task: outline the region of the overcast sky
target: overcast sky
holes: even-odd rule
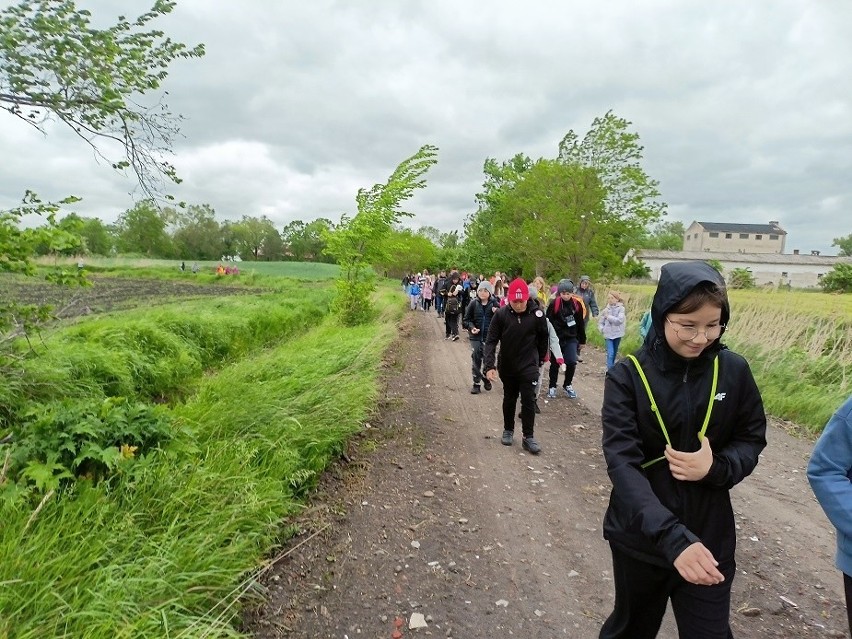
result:
[[[175,61],[166,85],[168,106],[186,117],[173,161],[185,181],[173,194],[190,203],[212,205],[221,220],[266,214],[281,228],[290,221],[354,214],[356,189],[385,181],[396,165],[426,143],[439,147],[438,165],[428,173],[428,186],[406,207],[416,215],[409,225],[461,231],[483,181],[482,165],[488,156],[503,161],[520,152],[535,158],[556,156],[558,143],[572,128],[582,139],[594,119],[610,110],[631,122],[645,148],[644,169],[659,183],[671,220],[755,223],[777,220],[788,233],[787,248],[835,254],[831,239],[852,233],[852,4],[846,0],[752,0],[748,2],[616,1],[311,0],[276,2],[269,0],[178,0],[177,9],[154,25],[186,44],[205,43],[208,54],[201,60]],[[0,113],[0,143],[4,160],[0,175],[0,208],[15,205],[27,187],[50,199],[73,193],[85,199],[74,210],[110,222],[132,205],[132,181],[97,163],[86,145],[55,124],[44,137],[10,116]],[[105,24],[121,12],[134,17],[151,7],[148,1],[77,0]]]

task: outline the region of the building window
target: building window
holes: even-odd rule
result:
[[[725,239],[732,239],[732,234],[730,233],[726,233],[725,235]]]
[[[717,232],[710,232],[709,235],[710,238],[717,238],[719,237],[719,233]]]
[[[755,240],[762,240],[762,237],[764,237],[760,234],[756,234],[755,236]]]
[[[739,235],[739,239],[746,240],[749,238],[749,234],[747,233],[740,233]]]
[[[772,241],[777,241],[779,238],[779,236],[777,235],[770,234],[769,236],[769,240]]]

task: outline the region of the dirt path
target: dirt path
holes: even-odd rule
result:
[[[522,452],[518,439],[512,448],[500,446],[502,389],[498,382],[490,393],[470,395],[470,351],[465,335],[457,342],[443,341],[443,324],[433,313],[412,312],[405,318],[401,340],[389,356],[387,384],[377,420],[353,446],[348,461],[329,472],[314,502],[299,522],[302,529],[264,580],[266,602],[246,617],[246,629],[261,637],[451,637],[468,639],[489,637],[594,638],[612,606],[609,548],[601,537],[601,522],[610,486],[600,448],[600,419],[604,363],[602,352],[587,348],[575,382],[580,398],[542,401],[535,432],[544,449],[538,458]],[[773,425],[768,446],[755,473],[733,491],[738,527],[738,572],[733,589],[733,632],[741,639],[772,637],[846,637],[842,582],[833,566],[834,533],[807,486],[805,468],[811,446]],[[678,636],[668,614],[659,637]],[[427,627],[408,629],[413,613],[422,614]]]

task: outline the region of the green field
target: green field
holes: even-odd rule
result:
[[[254,283],[263,291],[218,297],[215,280],[209,296],[175,301],[151,290],[136,308],[85,316],[45,333],[34,350],[22,347],[20,367],[8,368],[0,392],[4,424],[15,423],[17,435],[0,480],[0,635],[5,639],[56,637],[238,637],[240,607],[273,548],[295,532],[287,523],[328,463],[339,455],[376,406],[378,367],[404,309],[394,287],[380,290],[375,297],[381,315],[372,325],[344,329],[329,313],[332,282],[302,264],[298,280],[264,276]],[[171,274],[149,283],[174,292]],[[323,283],[306,287],[305,280]]]

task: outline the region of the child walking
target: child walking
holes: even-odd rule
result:
[[[461,299],[462,285],[456,284],[448,293],[446,304],[444,310],[446,340],[457,341],[459,338],[458,329],[458,322],[460,313],[462,312]]]
[[[729,623],[731,587],[735,572],[736,530],[729,490],[753,471],[765,446],[766,421],[761,397],[746,361],[722,345],[721,337],[729,320],[730,310],[724,283],[718,272],[703,262],[664,264],[652,305],[652,326],[640,350],[615,364],[605,378],[602,414],[603,450],[613,488],[603,524],[604,535],[611,547],[616,604],[599,635],[601,639],[650,639],[656,637],[669,600],[681,639],[732,639]]]
[[[616,291],[609,291],[607,298],[607,305],[601,310],[598,321],[598,326],[605,341],[607,357],[607,369],[611,369],[615,362],[621,340],[624,336],[626,331],[626,315],[622,295]]]
[[[558,337],[565,365],[563,389],[567,397],[576,399],[577,395],[573,388],[572,383],[576,368],[580,346],[586,342],[584,310],[581,300],[574,295],[575,288],[573,282],[567,278],[559,281],[556,296],[547,307],[546,316],[552,325]],[[557,392],[557,383],[560,367],[554,357],[550,361],[548,399],[556,398]]]

